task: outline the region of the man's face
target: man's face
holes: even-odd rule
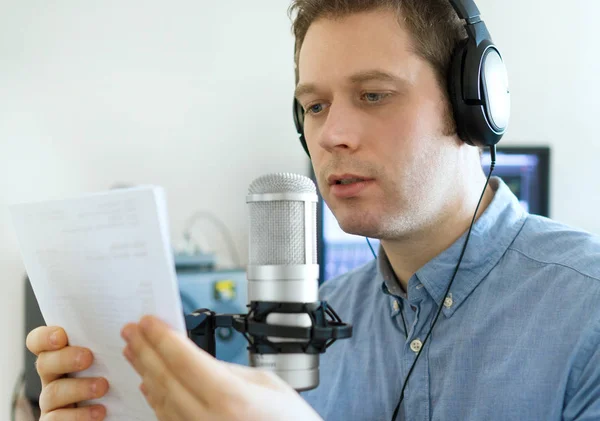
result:
[[[383,239],[391,239],[409,235],[437,218],[436,213],[442,208],[453,178],[454,157],[460,143],[456,135],[446,136],[448,111],[444,96],[431,66],[412,51],[408,32],[399,26],[395,13],[387,11],[377,11],[350,15],[341,19],[319,19],[309,27],[299,57],[299,80],[296,96],[305,109],[305,135],[322,196],[345,232]]]

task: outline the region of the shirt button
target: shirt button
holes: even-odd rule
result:
[[[394,301],[392,306],[394,311],[398,311],[399,309],[399,305],[397,301]]]
[[[417,353],[421,350],[422,346],[422,342],[418,339],[416,339],[411,342],[410,347],[413,352]]]
[[[451,308],[453,304],[453,300],[451,295],[450,295],[446,297],[444,301],[444,306],[447,308]]]

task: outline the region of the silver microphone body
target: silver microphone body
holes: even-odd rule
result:
[[[314,183],[307,177],[295,174],[279,173],[262,176],[251,183],[247,198],[250,213],[249,256],[247,272],[249,301],[299,303],[313,303],[319,301],[318,290],[319,267],[317,263],[316,212],[318,199]],[[319,385],[319,354],[292,353],[262,354],[250,352],[249,358],[251,366],[272,371],[298,391],[313,389]],[[294,314],[270,313],[266,320],[267,324],[306,327],[313,325],[308,314]],[[291,342],[295,339],[268,337],[271,342]]]

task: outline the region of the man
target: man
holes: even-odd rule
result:
[[[456,133],[445,82],[452,50],[464,34],[447,0],[296,0],[297,98],[305,112],[304,132],[321,193],[346,232],[382,239],[377,260],[324,284],[320,293],[354,329],[353,338],[334,344],[321,358],[320,386],[303,396],[324,420],[391,420],[410,367],[421,352],[405,390],[398,420],[600,420],[600,240],[546,219],[526,214],[501,179],[492,178],[484,194],[467,249],[449,293],[445,295],[485,182],[477,148],[467,145]],[[161,420],[319,420],[319,416],[290,388],[267,373],[217,362],[153,318],[147,318],[122,330],[128,344],[124,354],[143,378],[143,392]],[[92,409],[70,407],[78,402],[106,393],[106,380],[62,378],[91,364],[92,352],[69,347],[63,330],[43,327],[28,335],[28,349],[39,355],[38,370],[43,381],[42,420],[90,419]],[[428,341],[424,340],[441,305],[443,309]],[[54,345],[50,333],[57,330]]]

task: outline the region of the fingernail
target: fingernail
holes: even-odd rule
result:
[[[96,381],[92,382],[90,386],[90,390],[93,396],[95,396],[97,392],[98,387]]]
[[[131,333],[132,329],[130,326],[123,328],[121,335],[124,340],[128,342],[129,341],[131,337]]]
[[[151,318],[147,316],[142,318],[139,324],[142,331],[147,332],[148,332],[152,323]]]
[[[128,361],[132,362],[132,354],[131,350],[128,345],[124,350],[123,353],[123,354],[126,358]]]
[[[82,367],[83,352],[79,352],[76,357],[75,363],[77,369],[81,369]]]
[[[91,407],[91,411],[90,409],[92,419],[94,419],[96,420],[101,418],[103,410],[99,407]]]
[[[58,331],[54,331],[50,336],[49,340],[51,345],[52,346],[54,347],[58,345],[58,337],[59,333]]]

